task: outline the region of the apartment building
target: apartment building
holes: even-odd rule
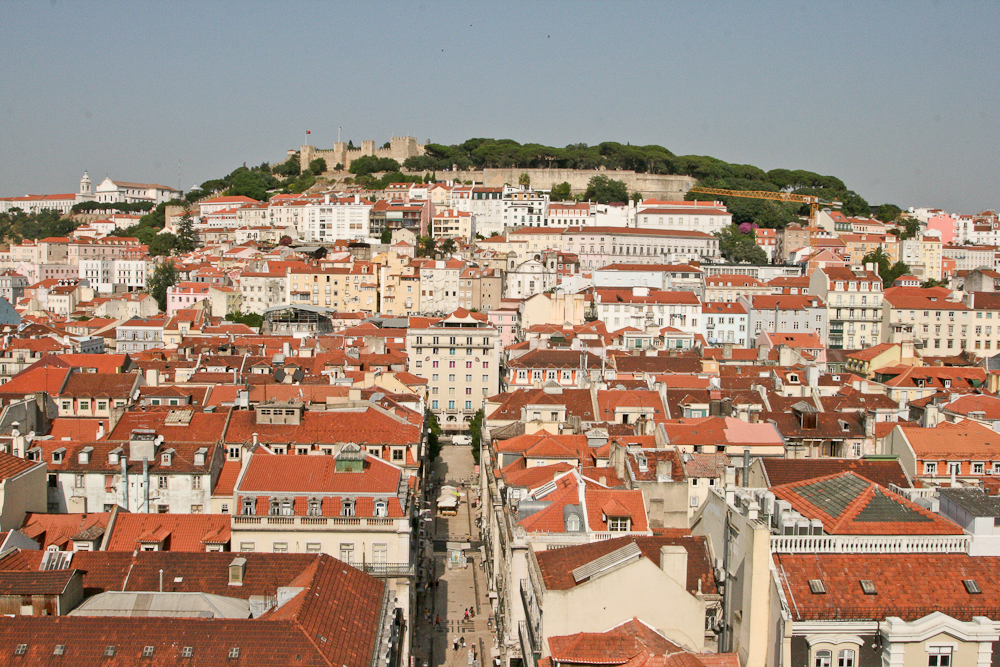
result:
[[[241,307],[242,312],[247,313],[262,314],[269,308],[285,303],[286,285],[286,271],[275,269],[265,272],[243,272],[239,278],[239,290],[242,298]]]
[[[750,298],[744,297],[740,301],[748,312],[748,329],[754,338],[763,331],[780,332],[816,332],[824,341],[828,341],[828,310],[824,301],[817,296],[794,294],[777,294],[775,295],[756,295]]]
[[[451,430],[465,430],[477,410],[483,407],[485,398],[498,393],[500,378],[499,372],[500,358],[499,333],[489,324],[486,313],[472,313],[464,309],[457,309],[445,318],[424,327],[411,327],[407,330],[406,349],[410,363],[408,371],[428,381],[427,390],[430,410],[436,415],[443,428]]]
[[[975,349],[992,349],[991,343],[1000,337],[1000,319],[997,323],[995,336],[992,325],[988,336],[984,319],[975,320],[970,307],[961,301],[958,294],[946,288],[893,287],[885,291],[882,313],[882,342],[893,343],[913,341],[923,348],[923,354],[929,356],[954,355],[969,346],[976,345]],[[983,346],[984,342],[991,347]]]
[[[475,236],[476,232],[475,217],[470,213],[453,209],[445,209],[436,214],[433,219],[431,229],[431,236],[436,239],[453,238],[465,242],[471,241]]]
[[[630,290],[624,289],[608,289],[594,288],[587,296],[591,315],[605,324],[610,332],[625,327],[633,327],[643,330],[650,325],[661,327],[672,327],[686,333],[703,334],[701,302],[694,293],[654,290],[643,287],[634,287]]]
[[[857,267],[827,267],[816,269],[810,277],[809,293],[823,299],[827,306],[827,320],[829,324],[829,337],[827,341],[829,347],[836,349],[859,349],[881,342],[882,304],[883,292],[882,281],[872,268]]]
[[[285,294],[285,303],[292,305],[308,305],[356,311],[378,312],[378,294],[377,273],[372,263],[359,261],[348,267],[320,268],[312,266],[286,267]]]

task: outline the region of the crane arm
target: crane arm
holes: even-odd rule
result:
[[[815,196],[781,192],[761,191],[746,191],[712,188],[698,186],[690,188],[689,192],[719,195],[722,196],[732,196],[749,198],[773,200],[798,203],[813,204],[819,203],[819,198]]]

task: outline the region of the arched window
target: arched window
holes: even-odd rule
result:
[[[382,500],[376,500],[374,504],[374,517],[387,517],[387,505],[386,501]]]
[[[294,516],[293,503],[292,499],[284,499],[281,501],[280,514],[282,516]]]
[[[307,516],[321,516],[321,503],[320,499],[316,498],[312,498],[308,500]]]
[[[820,650],[815,653],[814,667],[832,667],[832,652],[828,650]]]
[[[242,514],[247,516],[251,516],[255,514],[255,505],[256,503],[254,498],[244,498],[242,505]]]
[[[575,513],[570,513],[566,520],[566,532],[579,532],[581,529],[581,523],[579,515]]]

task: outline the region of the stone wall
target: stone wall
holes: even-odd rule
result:
[[[363,156],[373,156],[381,158],[392,158],[401,164],[409,157],[421,155],[425,153],[424,145],[419,145],[414,137],[392,137],[389,148],[375,148],[375,142],[370,140],[361,141],[361,147],[348,150],[346,142],[335,142],[333,149],[321,149],[308,145],[303,145],[299,152],[301,169],[306,169],[313,160],[320,158],[325,159],[328,171],[332,171],[337,164],[342,164],[344,169],[348,169],[352,161]],[[289,155],[293,155],[294,151],[289,150]]]
[[[689,176],[640,173],[629,170],[599,170],[490,168],[480,171],[436,172],[438,180],[451,180],[472,181],[496,188],[505,184],[517,185],[521,174],[529,174],[531,188],[549,189],[564,182],[569,182],[572,194],[582,194],[586,189],[591,178],[598,175],[625,182],[630,194],[637,191],[645,198],[654,198],[668,200],[682,200],[689,189],[696,184],[696,179]]]

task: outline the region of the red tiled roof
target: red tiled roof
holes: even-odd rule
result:
[[[300,425],[257,424],[254,411],[234,411],[224,441],[231,443],[251,442],[253,433],[258,433],[258,441],[262,443],[302,443],[306,444],[348,442],[363,444],[412,444],[420,441],[420,425],[387,413],[375,407],[370,407],[360,411],[304,411]]]
[[[206,552],[206,544],[227,544],[230,539],[230,516],[226,514],[186,514],[132,513],[120,512],[116,518],[107,550],[132,552],[140,547],[139,541],[164,541],[162,550],[167,551],[198,552]]]
[[[643,556],[659,567],[660,561],[660,547],[665,546],[683,546],[688,552],[688,564],[686,589],[694,595],[700,589],[703,593],[710,594],[717,592],[716,584],[706,538],[702,536],[692,536],[688,530],[664,530],[661,534],[650,536],[625,536],[593,543],[572,546],[553,550],[537,552],[536,556],[546,590],[569,590],[578,585],[572,574],[573,570],[633,542],[638,546]]]
[[[844,472],[770,488],[775,497],[790,502],[793,508],[805,517],[822,521],[826,534],[882,535],[960,535],[964,532],[959,526],[874,483],[851,472]]]
[[[83,531],[96,527],[106,529],[110,518],[110,512],[82,514],[49,514],[29,512],[25,516],[20,532],[39,543],[43,550],[51,546],[55,546],[62,550],[72,550],[71,539]]]
[[[27,653],[18,659],[23,665],[50,665],[53,645],[65,644],[66,654],[77,664],[104,664],[110,659],[102,657],[106,646],[115,646],[116,657],[109,660],[130,664],[142,661],[144,647],[153,646],[152,664],[176,664],[181,658],[180,647],[191,646],[194,660],[206,664],[227,664],[230,649],[239,647],[239,663],[275,667],[287,665],[290,661],[306,666],[369,667],[378,630],[385,584],[327,555],[240,553],[246,562],[243,586],[229,586],[228,572],[233,553],[140,552],[136,553],[76,552],[71,565],[84,571],[84,589],[143,591],[157,591],[162,577],[165,592],[199,592],[247,599],[253,595],[275,596],[278,586],[304,587],[301,593],[279,609],[273,609],[257,619],[116,618],[113,623],[101,617],[10,617],[0,619],[0,654],[13,656],[16,644],[28,643]],[[37,570],[43,552],[16,552],[0,561],[0,570]],[[101,581],[93,575],[107,573]]]
[[[993,616],[995,609],[1000,608],[1000,588],[991,585],[1000,569],[1000,558],[959,554],[921,554],[917,553],[852,555],[810,554],[776,554],[773,558],[783,574],[781,578],[787,598],[796,602],[790,605],[794,620],[882,620],[890,616],[897,616],[907,621],[915,620],[938,610],[959,620],[969,621],[976,615]],[[970,578],[978,583],[982,592],[978,594],[969,594],[962,582]],[[873,581],[877,594],[867,596],[859,583],[863,580]],[[809,580],[821,580],[826,591],[822,594],[811,593]]]
[[[33,461],[29,461],[0,451],[0,482],[6,481],[42,464]]]
[[[910,488],[912,485],[898,459],[887,460],[883,459],[847,459],[825,458],[804,459],[760,458],[761,464],[767,477],[768,486],[780,486],[848,471],[853,472],[859,476],[885,487],[894,484],[902,488]]]
[[[366,456],[363,472],[336,472],[336,458],[331,456],[285,455],[270,455],[257,453],[252,456],[236,491],[241,494],[268,493],[335,493],[347,495],[356,493],[385,494],[393,495],[397,492],[401,473],[400,469],[373,456]]]

